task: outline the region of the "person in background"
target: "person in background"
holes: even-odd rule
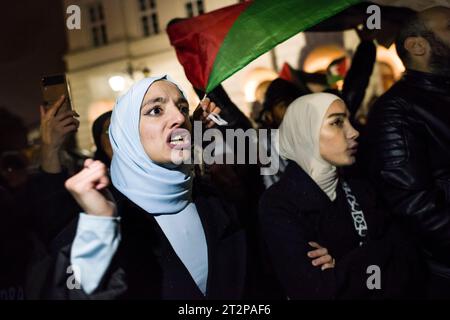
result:
[[[279,157],[279,151],[277,148],[278,136],[278,132],[277,130],[283,119],[288,107],[292,101],[301,96],[310,92],[304,91],[289,81],[277,77],[269,86],[266,92],[263,104],[263,110],[260,116],[261,129],[267,129],[269,133],[267,137],[271,137],[272,133],[274,134],[273,140],[277,142],[272,146],[272,138],[261,142],[264,148],[271,151],[273,157],[278,157],[279,164],[279,168],[278,172],[272,175],[264,175],[263,178],[265,189],[269,188],[274,183],[278,181],[282,175],[285,169],[287,164],[286,160]]]
[[[376,101],[369,114],[366,140],[361,161],[381,196],[392,213],[420,239],[429,264],[430,272],[428,287],[429,296],[433,298],[450,298],[450,107],[450,7],[434,7],[418,13],[405,22],[396,39],[396,50],[406,69],[404,76]]]
[[[289,161],[282,178],[263,194],[260,204],[260,217],[263,236],[266,241],[272,261],[286,296],[291,299],[362,299],[420,297],[421,291],[420,279],[422,275],[420,256],[413,243],[398,227],[390,223],[370,187],[363,179],[348,176],[340,169],[354,164],[359,133],[350,124],[350,114],[342,99],[329,93],[316,93],[303,96],[291,103],[280,127],[280,155]],[[367,286],[369,266],[377,266],[382,272],[376,291]]]
[[[24,152],[27,147],[27,129],[22,120],[17,116],[5,109],[0,108],[0,262],[0,300],[23,300],[26,271],[31,253],[31,242],[30,225],[27,218],[27,205],[29,201],[29,190],[30,173],[28,169],[28,160]]]
[[[32,205],[29,211],[30,217],[34,230],[45,247],[76,215],[79,210],[79,207],[64,187],[64,182],[71,174],[62,159],[64,158],[62,155],[66,141],[77,132],[80,123],[76,111],[71,110],[62,112],[58,112],[66,99],[63,95],[59,100],[47,108],[40,106],[40,132],[41,136],[40,157],[40,165],[37,173],[33,175],[30,182],[30,186],[32,197]]]
[[[272,128],[277,129],[281,123],[288,107],[292,101],[304,94],[309,93],[303,91],[291,82],[280,78],[277,78],[271,82],[266,91],[263,103],[263,109],[260,117],[262,125],[261,128]]]
[[[112,112],[113,111],[108,111],[99,116],[94,122],[92,126],[92,135],[96,146],[96,150],[93,158],[102,162],[109,168],[111,162],[112,156],[112,149],[111,144],[109,138],[109,128]]]

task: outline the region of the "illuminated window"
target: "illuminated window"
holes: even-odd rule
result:
[[[157,11],[156,6],[156,0],[138,0],[139,7],[141,19],[142,31],[146,37],[160,33]]]
[[[197,0],[195,1],[186,1],[185,5],[187,17],[192,17],[203,14],[204,12],[204,7],[203,0]]]
[[[89,12],[89,17],[91,28],[92,41],[94,46],[98,46],[107,45],[108,41],[105,18],[103,9],[103,5],[101,3],[97,3],[92,5],[88,8]]]

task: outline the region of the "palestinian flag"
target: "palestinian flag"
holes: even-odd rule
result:
[[[328,85],[327,79],[327,75],[323,73],[308,73],[301,70],[295,69],[285,62],[282,67],[281,71],[279,72],[278,77],[285,80],[294,83],[298,87],[305,92],[310,92],[307,83],[313,83],[321,85],[327,87]]]
[[[330,63],[330,64],[327,68],[327,81],[329,86],[331,87],[335,86],[338,81],[344,80],[345,76],[346,75],[349,68],[349,64],[346,57],[344,55],[343,57],[336,59]]]
[[[361,0],[257,0],[248,1],[207,13],[190,19],[181,19],[169,24],[167,30],[171,43],[175,48],[179,61],[183,65],[187,77],[194,87],[210,92],[219,84],[252,61],[272,48],[296,34],[307,29],[355,4]]]

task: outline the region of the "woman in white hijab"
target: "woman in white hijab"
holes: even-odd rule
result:
[[[123,96],[118,99],[112,114],[109,132],[113,153],[111,168],[111,176],[114,201],[106,188],[109,184],[106,166],[99,161],[87,160],[83,170],[66,181],[66,187],[72,194],[82,209],[78,220],[64,232],[49,272],[48,282],[42,285],[41,297],[65,299],[95,298],[110,299],[129,298],[154,299],[236,299],[242,296],[245,276],[246,244],[243,232],[233,221],[234,210],[210,191],[193,182],[192,166],[184,163],[191,156],[189,106],[184,94],[168,76],[144,78],[137,83]],[[204,111],[201,118],[209,128],[206,115],[221,110],[206,98],[201,105]],[[66,286],[67,272],[73,273],[71,286]]]
[[[267,190],[260,201],[260,214],[263,233],[276,271],[287,296],[292,299],[320,299],[385,297],[402,298],[416,295],[418,289],[411,276],[421,272],[415,248],[405,241],[400,231],[394,231],[385,221],[384,212],[380,212],[368,185],[359,179],[346,179],[341,168],[354,164],[358,144],[356,140],[360,134],[350,125],[350,116],[344,102],[337,96],[327,93],[316,93],[299,97],[289,106],[280,128],[280,155],[290,161],[280,181]],[[371,284],[376,290],[367,285],[370,273],[381,268],[383,275]]]

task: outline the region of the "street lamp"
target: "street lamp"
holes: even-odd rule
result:
[[[116,92],[121,92],[126,89],[130,86],[136,81],[143,77],[148,77],[150,74],[150,69],[146,66],[139,68],[136,70],[130,62],[128,62],[125,72],[114,75],[109,78],[108,82],[112,90]]]
[[[124,90],[125,86],[125,80],[123,76],[117,75],[115,76],[110,77],[108,81],[110,86],[112,90],[116,92],[120,92]]]

